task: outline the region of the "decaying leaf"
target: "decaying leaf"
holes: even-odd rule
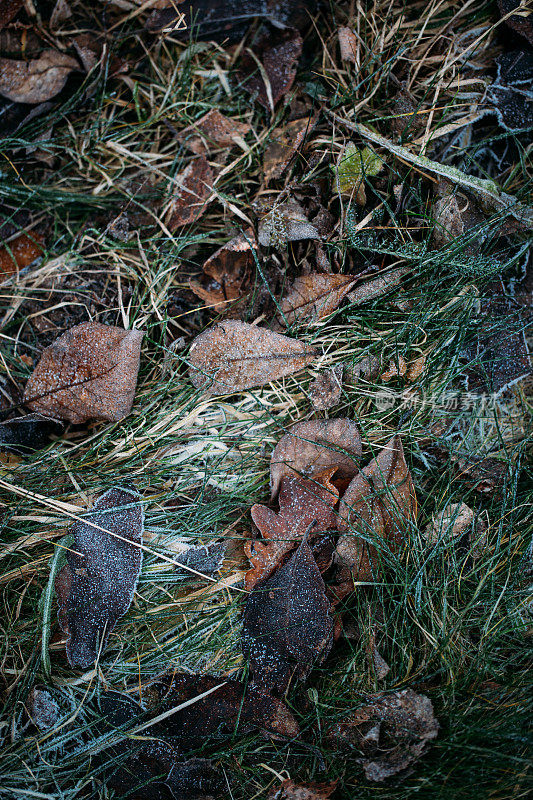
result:
[[[117,421],[125,417],[131,410],[134,398],[140,359],[140,351],[143,333],[136,330],[129,331],[95,322],[85,322],[70,329],[63,334],[51,345],[45,349],[37,366],[27,382],[24,394],[24,402],[31,410],[79,424],[91,419]]]
[[[355,423],[343,418],[327,420],[313,420],[296,424],[280,439],[271,456],[270,473],[270,483],[272,500],[277,495],[283,475],[297,475],[314,476],[327,469],[335,468],[341,477],[350,478],[358,473],[358,463],[362,453],[361,439],[359,431]]]
[[[294,198],[280,204],[275,204],[259,222],[258,235],[258,241],[264,247],[274,246],[278,249],[284,249],[288,242],[309,239],[320,239],[320,235],[316,227],[309,222],[301,205]]]
[[[178,133],[177,138],[185,144],[190,150],[199,155],[206,156],[212,149],[232,147],[241,140],[251,129],[250,125],[225,116],[216,109],[211,109],[209,112],[186,128]]]
[[[381,539],[394,551],[400,546],[411,523],[416,519],[417,504],[414,486],[405,458],[400,437],[396,435],[366,467],[353,478],[342,499],[339,507],[338,528],[341,533],[337,546],[337,559],[340,567],[339,583],[348,580],[371,580],[377,559],[376,542]]]
[[[227,547],[227,543],[223,541],[204,545],[190,546],[179,553],[175,559],[176,564],[182,564],[194,569],[199,572],[210,575],[218,571],[222,566]],[[186,573],[187,577],[191,577],[191,573]]]
[[[362,206],[366,204],[365,177],[375,177],[382,170],[384,162],[371,148],[365,146],[362,150],[349,141],[339,156],[335,170],[335,182],[337,191],[341,197],[355,197],[356,202]]]
[[[308,395],[315,410],[326,410],[332,408],[337,405],[340,401],[342,390],[342,380],[344,368],[343,364],[337,364],[331,369],[321,373],[314,379],[309,388]]]
[[[482,228],[484,217],[474,200],[456,189],[451,182],[439,180],[437,187],[437,198],[433,208],[433,215],[435,223],[432,234],[435,245],[439,247],[445,246],[458,237],[468,234],[470,238],[465,244],[464,252],[471,255],[478,251],[482,235]]]
[[[184,226],[197,221],[203,214],[207,207],[207,201],[211,194],[214,177],[213,171],[205,158],[200,156],[189,163],[185,169],[176,177],[177,187],[174,192],[167,211],[165,219],[168,228],[172,233]]]
[[[264,385],[269,382],[291,374],[302,369],[316,358],[317,353],[302,342],[256,326],[238,321],[228,320],[219,323],[196,337],[191,347],[189,356],[191,381],[195,387],[209,390],[213,394],[226,394]]]
[[[23,6],[23,0],[3,0],[0,6],[0,30],[10,23],[16,16]]]
[[[430,742],[438,735],[439,725],[434,713],[432,704],[428,697],[416,693],[409,688],[388,694],[375,695],[370,703],[357,709],[354,713],[333,725],[328,732],[328,739],[338,747],[359,750],[363,756],[357,760],[363,767],[367,780],[380,782],[403,771],[420,758],[427,749]]]
[[[358,41],[353,31],[347,27],[340,27],[338,30],[338,36],[341,60],[356,64],[358,61]]]
[[[336,529],[336,513],[334,509],[339,497],[339,491],[329,482],[335,468],[323,471],[313,479],[305,479],[295,474],[282,476],[279,497],[279,510],[278,514],[263,504],[254,504],[251,509],[251,515],[264,540],[255,540],[245,543],[245,552],[253,566],[245,575],[245,589],[250,590],[258,583],[271,575],[285,557],[305,535]]]
[[[44,251],[43,247],[44,239],[38,234],[32,231],[31,235],[21,234],[7,244],[0,248],[0,282],[28,266],[37,258],[42,255]]]
[[[267,797],[267,800],[328,800],[338,785],[337,781],[328,784],[312,783],[304,785],[296,783],[289,779],[284,781],[278,786],[272,788]]]
[[[325,585],[308,542],[304,539],[292,556],[269,578],[256,585],[248,597],[245,607],[242,638],[243,652],[250,662],[254,685],[261,686],[263,690],[285,692],[292,677],[304,680],[314,664],[323,662],[333,644],[333,630],[332,607],[325,593]]]
[[[411,383],[418,379],[423,373],[425,369],[426,361],[426,356],[422,355],[408,363],[407,368],[405,375],[406,380]]]
[[[203,265],[203,271],[206,277],[203,282],[191,281],[190,286],[193,292],[217,313],[224,313],[233,312],[236,301],[244,297],[249,289],[254,261],[253,251],[257,247],[253,231],[249,229],[235,237],[218,249]]]
[[[526,4],[523,3],[523,0],[498,0],[498,6],[502,16],[506,16],[510,14],[506,20],[507,25],[520,35],[526,38],[529,44],[533,46],[533,21],[531,18],[531,14],[527,15],[525,13],[516,14],[510,13],[521,8],[524,13],[526,11]]]
[[[280,312],[276,319],[277,325],[289,327],[298,322],[319,320],[333,312],[339,305],[354,283],[353,276],[313,272],[306,275],[302,275],[296,279],[280,303]]]
[[[358,361],[354,363],[349,362],[345,364],[346,379],[350,386],[355,386],[360,379],[367,381],[373,380],[378,377],[380,372],[380,362],[375,356],[371,355],[362,358]]]
[[[33,687],[28,696],[26,704],[28,714],[32,722],[39,730],[44,732],[54,727],[59,717],[60,710],[58,704],[48,689]]]
[[[0,423],[0,449],[18,453],[30,452],[45,447],[50,441],[50,437],[54,435],[58,436],[64,431],[64,424],[58,420],[38,414],[29,414],[22,417],[17,417]]]
[[[381,379],[386,382],[396,377],[403,377],[407,372],[407,364],[403,356],[399,355],[394,359],[390,360],[388,368],[381,374]]]
[[[70,74],[79,68],[77,61],[68,55],[52,49],[46,49],[38,58],[28,61],[4,58],[0,58],[0,94],[8,99],[18,103],[39,104],[51,99],[62,90]]]
[[[533,104],[532,100],[533,82],[533,52],[529,49],[509,51],[502,54],[496,59],[497,69],[497,75],[496,79],[489,88],[488,96],[492,100],[499,124],[506,130],[510,132],[516,132],[529,129],[533,126]]]
[[[390,270],[385,273],[356,286],[347,296],[351,304],[357,306],[381,296],[387,293],[393,288],[401,283],[401,279],[410,271],[408,267],[401,267]]]
[[[487,546],[487,525],[480,516],[475,517],[472,509],[464,503],[449,503],[444,510],[433,516],[432,521],[425,529],[424,538],[429,545],[443,544],[445,546],[450,546],[459,551],[464,550],[475,560],[482,556]]]
[[[295,79],[297,66],[302,52],[303,41],[301,36],[295,28],[285,28],[270,32],[259,36],[253,44],[251,49],[255,57],[249,54],[243,59],[242,72],[249,76],[245,80],[243,85],[259,104],[273,112],[276,105],[291,89]],[[262,70],[258,69],[256,58],[262,64]]]
[[[302,147],[306,138],[316,123],[317,115],[311,118],[295,119],[273,130],[269,137],[269,143],[265,151],[263,163],[264,178],[267,183],[281,177],[296,154]]]
[[[67,552],[67,563],[58,575],[56,582],[60,625],[67,637],[66,652],[70,665],[84,669],[92,666],[105,645],[116,623],[129,609],[140,572],[142,561],[142,537],[144,525],[144,511],[137,494],[129,490],[114,487],[103,494],[95,503],[90,515],[82,522],[76,522],[69,531],[74,535],[72,549]]]
[[[61,26],[63,22],[72,17],[72,11],[67,0],[57,0],[52,11],[49,22],[50,30],[55,33]]]

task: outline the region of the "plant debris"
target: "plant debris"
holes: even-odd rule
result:
[[[469,553],[475,561],[482,556],[487,547],[487,525],[480,516],[475,517],[474,512],[469,506],[462,502],[448,504],[444,510],[433,516],[431,523],[427,526],[423,535],[428,544],[432,546],[436,545],[451,546],[459,552],[464,551]]]
[[[207,209],[207,199],[211,196],[214,178],[214,173],[204,156],[199,156],[188,164],[186,168],[176,177],[177,187],[174,191],[167,210],[165,219],[167,227],[172,233],[183,227],[197,221]]]
[[[39,257],[43,255],[44,250],[43,246],[44,242],[43,237],[34,232],[30,235],[22,234],[0,248],[0,282],[6,279],[29,266]]]
[[[400,284],[403,277],[409,272],[408,268],[403,267],[394,269],[388,271],[384,274],[371,279],[357,286],[346,295],[352,305],[357,306],[375,299],[387,293],[392,289]]]
[[[288,778],[278,786],[272,788],[268,795],[267,800],[328,800],[336,789],[337,785],[337,781],[328,784],[322,783],[312,783],[304,785],[295,782]]]
[[[49,690],[35,686],[29,693],[26,704],[28,714],[32,722],[40,731],[44,732],[49,730],[55,726],[59,718],[60,713],[60,709],[58,704]]]
[[[281,178],[296,154],[303,148],[306,138],[312,130],[317,120],[317,116],[310,118],[295,119],[273,130],[269,138],[269,143],[265,151],[263,166],[264,178],[266,183]]]
[[[180,131],[177,135],[178,140],[183,142],[191,151],[201,156],[205,156],[215,148],[229,148],[240,142],[252,128],[246,123],[242,123],[237,120],[227,118],[216,109],[212,109],[207,113],[188,127]]]
[[[340,402],[342,391],[342,380],[344,369],[344,364],[338,364],[331,369],[319,374],[310,385],[308,392],[309,397],[315,410],[327,410],[334,407]]]
[[[320,239],[320,234],[315,225],[309,222],[302,206],[294,198],[281,203],[275,203],[262,218],[259,223],[258,236],[259,244],[264,247],[274,247],[278,249],[285,249],[288,242],[311,239]]]
[[[286,28],[268,32],[264,31],[252,45],[251,50],[242,64],[242,72],[249,75],[244,82],[244,86],[257,102],[272,113],[279,102],[291,89],[295,79],[298,62],[301,56],[303,41],[301,36],[295,28]]]
[[[341,153],[338,159],[335,172],[335,182],[337,191],[341,197],[355,198],[356,203],[361,206],[366,205],[365,178],[374,177],[383,169],[383,160],[371,148],[366,147],[361,150],[350,141]]]
[[[193,292],[217,313],[222,313],[228,315],[238,314],[241,306],[235,302],[246,296],[251,287],[252,269],[254,262],[253,252],[257,247],[252,229],[248,229],[225,244],[209,257],[203,266],[203,271],[206,277],[202,282],[192,280],[190,285]]]
[[[355,282],[351,276],[316,273],[311,273],[298,277],[280,302],[280,311],[276,319],[278,328],[283,326],[290,327],[297,322],[308,321],[317,321],[330,314],[337,308]]]
[[[52,436],[58,436],[63,433],[64,425],[61,421],[39,414],[28,414],[22,417],[16,417],[0,423],[0,450],[7,450],[17,453],[23,453],[41,449],[49,444]]]
[[[15,102],[33,104],[43,103],[54,97],[63,89],[70,74],[74,71],[79,69],[78,62],[72,57],[53,49],[46,49],[38,58],[28,61],[22,61],[0,57],[0,95]]]
[[[142,537],[144,525],[144,513],[137,494],[129,490],[112,487],[96,501],[89,516],[83,521],[76,522],[69,531],[73,534],[72,548],[67,551],[67,563],[58,575],[56,581],[60,625],[67,637],[66,652],[70,665],[85,669],[91,667],[104,649],[117,620],[127,612],[130,606],[142,565]]]

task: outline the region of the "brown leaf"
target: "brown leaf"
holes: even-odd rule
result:
[[[43,246],[44,242],[43,237],[33,231],[30,235],[22,234],[13,239],[7,244],[0,248],[0,282],[28,266],[37,258],[43,254],[44,250]]]
[[[440,180],[437,189],[437,198],[433,207],[433,216],[435,223],[432,234],[434,244],[438,247],[446,246],[457,238],[467,234],[472,235],[472,231],[483,225],[484,217],[474,200],[458,190],[453,184],[447,181]],[[465,243],[464,250],[468,255],[473,255],[478,251],[481,240],[482,232],[480,229],[480,235]]]
[[[73,535],[72,549],[67,552],[67,563],[56,579],[56,592],[58,600],[60,626],[67,635],[66,652],[70,665],[84,669],[93,665],[99,653],[103,652],[109,636],[116,623],[129,609],[142,565],[142,537],[144,526],[144,512],[135,492],[113,487],[99,498],[85,521],[75,523],[70,530]]]
[[[355,748],[361,752],[361,758],[357,759],[362,764],[367,780],[380,782],[406,769],[423,755],[432,739],[436,738],[439,728],[439,724],[434,714],[432,704],[427,696],[414,693],[410,688],[388,694],[375,695],[370,703],[357,709],[354,713],[333,725],[326,734],[335,747]]]
[[[292,87],[295,79],[297,66],[302,52],[303,41],[301,36],[295,28],[286,28],[273,31],[266,35],[260,37],[252,46],[252,50],[264,69],[265,76],[258,70],[256,61],[249,55],[243,59],[242,72],[251,76],[244,81],[244,86],[264,108],[273,112],[275,107],[284,95],[288,93]]]
[[[403,267],[390,270],[383,275],[381,275],[355,287],[355,289],[348,294],[348,298],[352,304],[357,306],[381,296],[387,293],[394,287],[400,284],[402,277],[410,271],[409,268]]]
[[[269,136],[269,143],[265,151],[263,163],[264,175],[266,183],[281,177],[296,154],[302,147],[306,138],[316,123],[318,116],[293,120],[273,130]]]
[[[285,692],[292,674],[297,679],[305,679],[314,664],[323,662],[333,643],[333,630],[332,607],[325,593],[325,585],[308,542],[304,539],[292,556],[270,577],[258,584],[249,595],[245,606],[242,641],[243,651],[250,662],[254,685],[261,686],[263,690]]]
[[[338,31],[338,37],[340,50],[341,60],[356,64],[358,63],[358,41],[353,31],[347,27],[340,27]]]
[[[279,497],[279,513],[275,512],[266,506],[259,504],[252,505],[251,516],[265,541],[254,540],[245,544],[245,552],[252,564],[245,577],[245,589],[250,590],[259,582],[270,576],[284,558],[307,533],[325,532],[336,528],[336,513],[334,509],[339,497],[339,491],[331,484],[330,480],[335,468],[324,471],[312,480],[302,478],[294,474],[282,476]]]
[[[206,278],[203,282],[191,281],[190,286],[193,292],[203,300],[207,306],[212,306],[216,313],[223,313],[234,312],[236,304],[231,302],[239,300],[246,295],[250,284],[254,259],[253,252],[257,247],[253,231],[249,229],[235,237],[221,247],[204,263],[203,268]]]
[[[401,545],[410,524],[416,519],[417,505],[414,485],[406,463],[400,437],[396,435],[370,463],[353,478],[342,499],[339,507],[338,528],[341,533],[337,547],[337,556],[341,569],[340,581],[353,579],[358,580],[371,580],[377,560],[376,542],[382,538],[393,551]]]
[[[332,408],[337,405],[340,401],[342,390],[342,379],[344,368],[343,364],[338,364],[331,369],[319,374],[310,385],[308,392],[309,397],[315,410],[326,410]]]
[[[213,171],[204,157],[200,156],[189,163],[186,168],[175,178],[179,185],[174,192],[166,216],[166,224],[170,231],[174,232],[184,226],[197,221],[203,214],[207,208],[206,201],[211,195],[214,177]]]
[[[27,382],[24,394],[24,404],[32,410],[80,424],[92,419],[115,421],[123,419],[131,410],[134,398],[140,359],[140,351],[143,333],[137,330],[127,330],[94,322],[86,322],[69,329],[45,349],[37,366]]]
[[[335,468],[344,477],[351,477],[357,474],[359,461],[362,451],[360,434],[356,424],[346,419],[341,418],[328,420],[313,420],[296,424],[280,439],[271,456],[270,475],[271,499],[277,495],[283,476],[295,474],[313,476],[326,469]]]
[[[213,394],[224,394],[242,391],[249,388],[257,387],[291,374],[302,369],[316,358],[317,353],[302,342],[243,322],[228,320],[219,323],[196,337],[191,347],[189,356],[191,381],[195,387],[207,389]]]
[[[0,30],[10,23],[16,16],[22,7],[23,5],[23,0],[2,0],[0,7]]]
[[[389,363],[388,369],[381,374],[381,379],[386,382],[390,380],[395,377],[401,377],[405,375],[407,371],[407,364],[403,356],[399,355],[395,359],[391,359]]]
[[[57,0],[50,17],[49,26],[51,31],[55,33],[61,26],[63,22],[72,17],[72,11],[67,0]]]
[[[238,140],[243,138],[251,129],[250,125],[224,116],[216,109],[212,109],[202,117],[178,133],[177,139],[185,144],[190,150],[199,155],[207,155],[212,149],[232,147]]]
[[[312,783],[304,785],[296,783],[288,778],[278,786],[271,789],[266,800],[328,800],[338,785],[338,781],[326,784]]]
[[[422,355],[412,361],[408,364],[407,369],[405,376],[406,380],[411,383],[418,379],[424,371],[426,362],[426,356]]]
[[[52,49],[46,49],[38,58],[28,61],[0,58],[0,95],[15,102],[33,104],[43,103],[58,94],[63,88],[71,72],[79,69],[77,61],[72,57]]]
[[[433,516],[431,523],[425,529],[423,536],[428,545],[443,544],[446,548],[450,547],[458,553],[462,551],[470,555],[474,561],[482,556],[487,546],[487,526],[480,516],[475,517],[473,510],[463,502],[459,503],[449,503],[444,510]]]
[[[319,320],[333,312],[339,305],[354,283],[353,276],[319,273],[314,272],[297,278],[280,304],[280,313],[276,319],[278,326],[290,327],[296,322]]]
[[[517,33],[526,38],[530,45],[533,45],[533,21],[531,18],[531,14],[527,15],[523,14],[511,14],[506,20],[506,24]],[[498,0],[498,5],[501,15],[505,16],[518,9],[522,6],[524,12],[527,6],[520,0]]]
[[[272,246],[281,249],[285,248],[288,242],[309,239],[320,239],[320,235],[316,227],[308,221],[303,208],[296,200],[291,199],[283,203],[274,205],[259,222],[258,233],[258,241],[264,247]]]

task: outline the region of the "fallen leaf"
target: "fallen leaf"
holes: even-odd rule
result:
[[[502,16],[510,15],[506,20],[506,24],[518,34],[526,38],[530,45],[533,45],[533,21],[531,18],[531,14],[527,15],[523,13],[517,14],[510,13],[522,7],[522,11],[526,11],[526,6],[522,0],[498,0],[498,6]]]
[[[353,31],[347,27],[340,27],[338,30],[338,36],[341,60],[356,64],[358,63],[358,41]]]
[[[59,29],[63,22],[64,22],[72,17],[72,11],[67,0],[57,0],[51,14],[49,24],[50,29],[54,34]]]
[[[265,247],[271,246],[281,249],[285,248],[288,242],[309,239],[320,239],[320,235],[316,227],[309,222],[301,205],[295,200],[291,199],[283,203],[275,204],[262,218],[259,223],[258,234],[258,242]]]
[[[270,475],[271,499],[276,498],[283,476],[296,474],[307,476],[314,476],[327,469],[335,468],[342,477],[352,477],[358,473],[358,463],[362,453],[361,438],[356,424],[344,418],[325,420],[313,420],[296,424],[280,439],[271,456]]]
[[[244,297],[249,290],[254,262],[253,252],[257,247],[253,230],[248,230],[232,239],[216,251],[203,265],[203,271],[206,277],[203,282],[191,281],[190,287],[195,294],[205,301],[206,306],[212,306],[215,313],[234,312],[236,304],[230,301],[236,301]]]
[[[387,271],[384,275],[380,275],[357,286],[347,295],[348,299],[352,305],[357,306],[381,296],[387,293],[393,288],[401,283],[401,279],[410,271],[409,268],[401,267]]]
[[[54,727],[59,717],[60,711],[59,706],[49,690],[36,687],[33,687],[28,696],[26,703],[28,714],[33,724],[41,731],[46,731]]]
[[[338,529],[341,533],[337,546],[337,559],[340,567],[338,583],[371,580],[377,563],[377,553],[376,544],[381,540],[395,552],[402,543],[410,524],[416,520],[417,504],[414,486],[405,458],[400,437],[396,434],[370,463],[352,479],[340,503],[338,519]]]
[[[463,551],[468,553],[475,560],[482,556],[487,546],[487,525],[480,516],[475,517],[472,509],[464,503],[450,503],[440,512],[433,516],[431,523],[425,529],[423,536],[428,545],[433,546],[441,544],[447,547],[451,547],[459,552]]]
[[[308,542],[304,539],[292,556],[270,577],[256,585],[248,597],[244,612],[242,643],[244,656],[249,659],[254,685],[261,686],[263,690],[285,692],[292,677],[304,680],[314,664],[321,663],[328,654],[333,642],[333,628],[332,607],[325,593],[325,585]]]
[[[243,86],[254,98],[261,105],[272,112],[280,100],[289,92],[293,85],[299,60],[302,52],[303,41],[301,36],[295,28],[275,29],[266,35],[260,35],[252,45],[255,58],[248,54],[244,57],[241,71],[246,76]],[[259,70],[256,59],[261,63],[263,72]]]
[[[382,373],[381,379],[386,382],[395,377],[403,377],[407,371],[407,364],[402,355],[398,355],[396,359],[391,359],[387,370]]]
[[[79,69],[78,63],[74,58],[53,49],[46,49],[38,58],[28,61],[0,58],[0,94],[10,100],[20,103],[37,104],[45,102],[59,93],[65,85],[68,77],[72,72]]]
[[[349,362],[345,364],[346,378],[350,385],[356,385],[360,378],[367,381],[372,380],[378,377],[380,372],[380,361],[374,356],[370,355],[362,358],[358,361],[353,363]]]
[[[284,781],[278,786],[271,789],[266,800],[328,800],[338,785],[338,780],[327,784],[311,783],[306,785],[298,784],[289,779]]]
[[[422,133],[424,126],[424,115],[420,114],[420,106],[407,88],[407,84],[403,83],[395,96],[392,107],[392,113],[393,117],[389,122],[394,136],[399,139],[403,137],[408,138],[414,138]]]
[[[425,368],[426,360],[426,356],[422,355],[410,362],[407,366],[407,370],[405,374],[405,378],[409,383],[413,382],[419,378],[423,373]]]
[[[307,137],[316,123],[318,116],[310,118],[296,119],[288,122],[284,125],[274,129],[269,136],[268,144],[264,154],[263,165],[264,178],[266,183],[280,178],[283,174],[296,154],[302,147]]]
[[[276,318],[277,326],[291,327],[295,322],[310,321],[317,321],[330,314],[337,308],[354,283],[353,277],[345,275],[320,273],[313,272],[306,275],[302,275],[296,279],[280,303],[280,312]]]
[[[507,462],[494,458],[479,458],[473,457],[465,458],[453,455],[452,459],[460,470],[459,477],[469,485],[473,490],[490,497],[504,488],[509,472],[509,467]]]
[[[23,0],[2,0],[0,7],[0,30],[10,23],[16,16],[22,7],[23,5]]]
[[[175,563],[190,567],[203,574],[211,575],[221,569],[227,548],[227,543],[223,541],[205,545],[190,546],[182,552],[178,553],[175,559]],[[191,578],[191,573],[185,573],[187,577]]]
[[[123,419],[131,410],[134,398],[140,359],[141,342],[144,334],[140,331],[123,329],[94,322],[85,322],[70,329],[63,334],[51,345],[45,349],[37,366],[27,382],[24,394],[24,404],[32,410],[78,424],[94,419],[116,421]]]
[[[64,429],[64,424],[58,420],[38,414],[29,414],[22,417],[17,417],[0,423],[0,450],[7,450],[11,452],[22,453],[41,449],[49,444],[51,435],[60,436]]]
[[[214,174],[206,159],[200,156],[189,163],[185,169],[176,177],[177,185],[165,216],[167,226],[172,233],[184,226],[197,221],[203,214],[207,207],[207,201],[212,192]]]
[[[256,504],[251,507],[251,515],[264,540],[255,540],[245,543],[245,552],[253,566],[245,575],[245,589],[250,590],[261,581],[270,576],[280,564],[285,556],[308,534],[322,533],[336,528],[336,513],[334,509],[339,497],[339,491],[329,482],[334,468],[325,471],[313,479],[305,479],[295,474],[282,476],[279,497],[279,513],[264,505]]]
[[[31,235],[21,234],[0,248],[0,282],[21,270],[29,266],[37,258],[43,254],[44,250],[43,246],[44,242],[43,237],[33,231]]]
[[[342,197],[355,198],[356,202],[362,206],[366,203],[365,178],[377,176],[384,166],[383,159],[379,156],[369,147],[365,147],[361,150],[350,141],[340,154],[334,169],[335,177],[335,183],[338,194]]]
[[[326,410],[334,407],[340,402],[342,390],[342,380],[344,368],[343,364],[337,364],[331,369],[319,374],[313,381],[309,387],[308,394],[314,409],[317,410]]]
[[[231,320],[219,323],[196,337],[191,347],[189,356],[191,381],[196,388],[206,389],[213,394],[225,394],[242,391],[253,387],[257,387],[299,371],[316,358],[316,351],[299,341],[253,325]]]
[[[129,490],[113,488],[103,494],[95,503],[90,514],[84,521],[74,523],[69,532],[73,535],[72,549],[67,552],[67,563],[57,576],[56,583],[60,625],[67,637],[66,652],[70,665],[85,669],[91,667],[104,648],[116,623],[129,609],[141,569],[142,559],[142,537],[144,525],[144,511],[137,494]]]
[[[425,695],[417,694],[410,688],[388,694],[375,695],[370,703],[359,708],[351,715],[334,724],[327,732],[327,736],[336,747],[355,748],[361,752],[362,757],[357,759],[363,767],[367,780],[380,782],[403,771],[420,758],[427,749],[429,744],[438,734],[439,724],[434,714],[432,703]]]
[[[478,252],[481,241],[484,236],[482,228],[484,217],[474,200],[456,189],[452,183],[440,180],[437,186],[436,201],[433,207],[433,216],[435,223],[432,233],[433,242],[438,247],[443,247],[451,243],[457,238],[468,234],[469,240],[465,243],[464,252],[470,255]]]
[[[211,109],[208,113],[177,134],[177,139],[185,144],[190,150],[199,155],[205,156],[214,148],[223,148],[232,147],[242,139],[251,129],[250,125],[222,115],[218,109]]]

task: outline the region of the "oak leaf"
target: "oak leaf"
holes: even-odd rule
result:
[[[289,327],[296,322],[319,320],[333,312],[339,305],[354,283],[353,277],[344,275],[320,273],[315,272],[300,276],[294,281],[287,294],[280,302],[280,312],[276,319],[277,326]]]
[[[0,58],[0,94],[8,99],[19,103],[38,104],[49,100],[60,92],[64,87],[68,77],[73,71],[79,69],[78,63],[74,58],[53,49],[46,49],[38,58],[27,61],[4,58]]]

